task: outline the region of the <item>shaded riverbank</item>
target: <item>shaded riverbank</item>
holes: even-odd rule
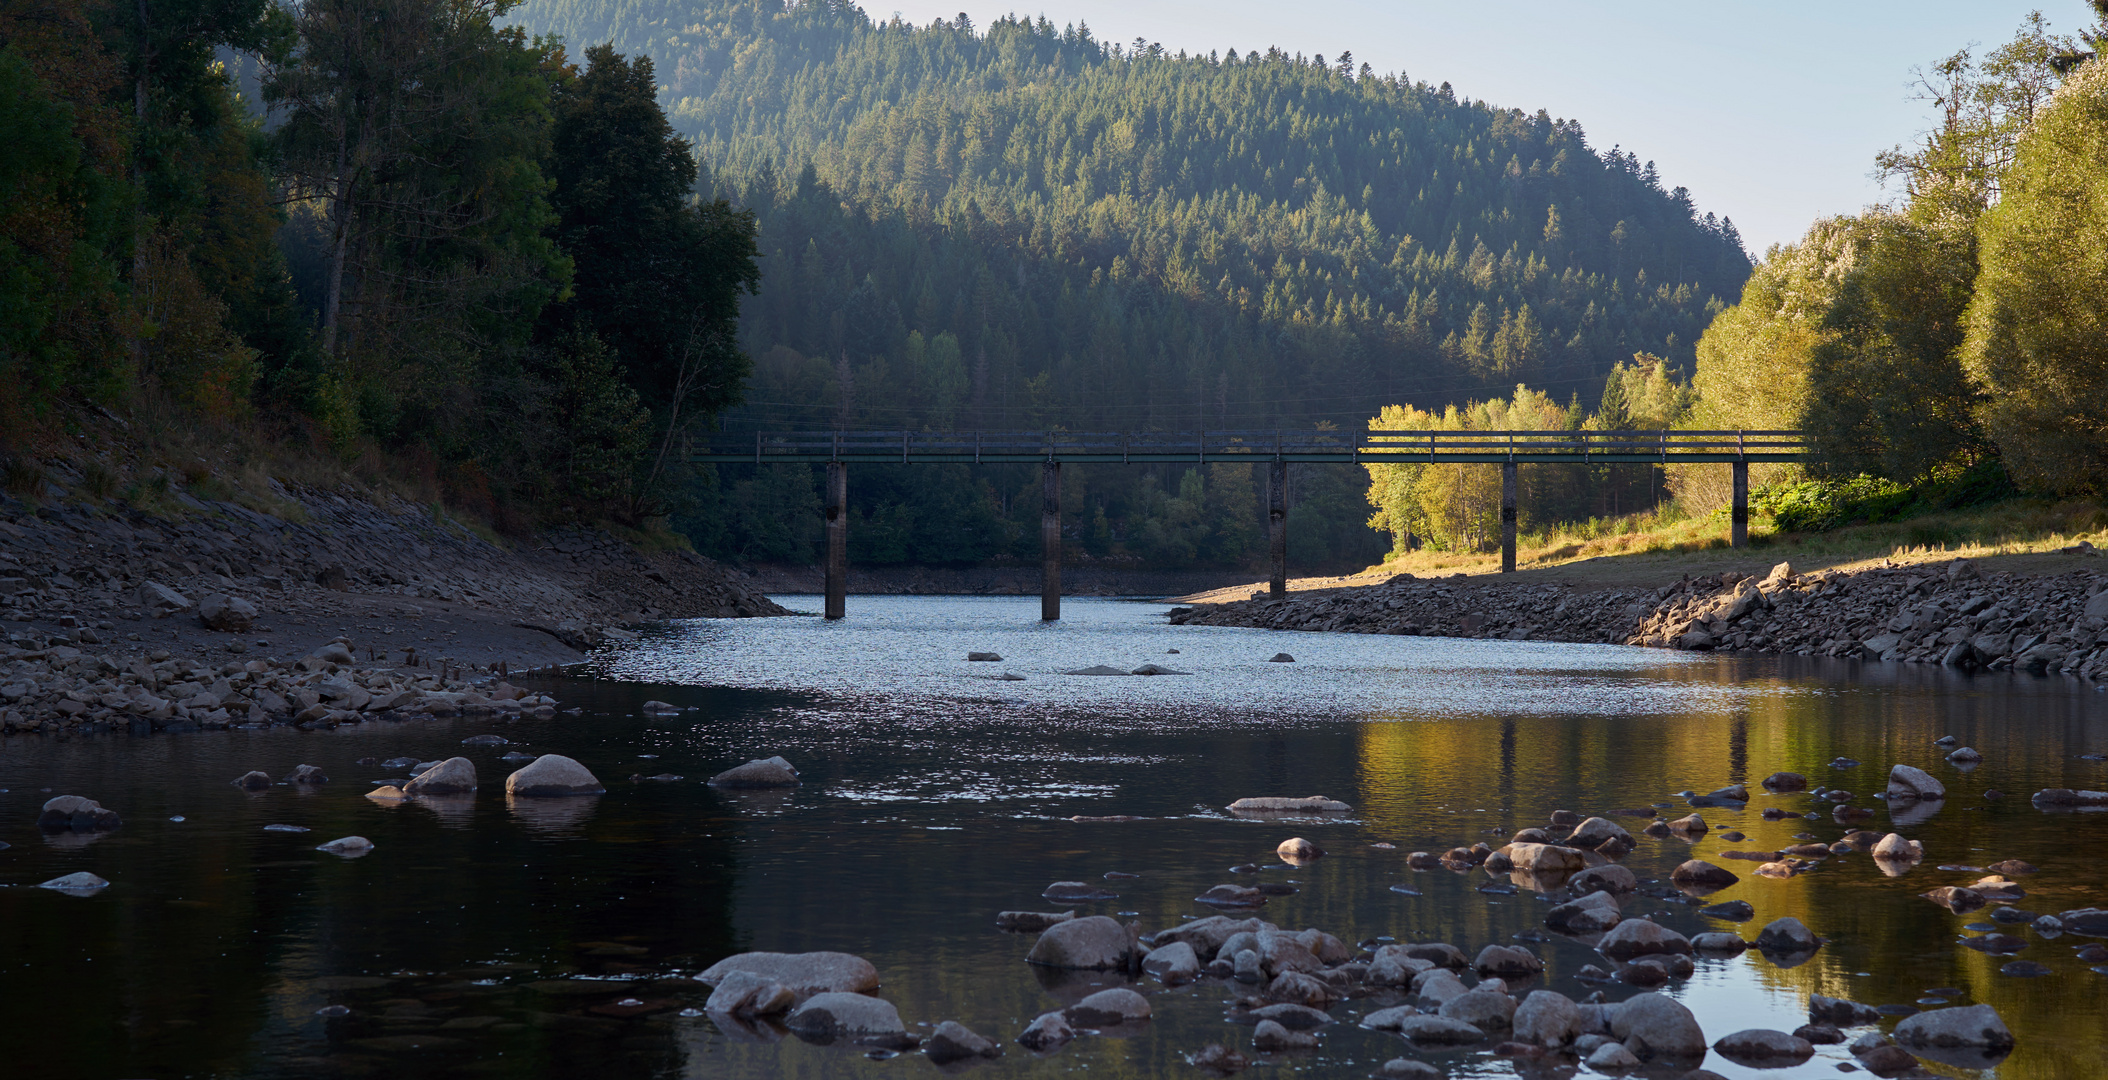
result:
[[[624,626],[681,618],[788,614],[736,572],[686,552],[642,553],[604,533],[571,529],[505,545],[425,508],[392,500],[274,486],[275,500],[262,508],[173,494],[162,512],[148,514],[116,500],[66,496],[38,504],[0,498],[0,732],[142,722],[152,726],[245,722],[255,706],[281,721],[304,712],[243,692],[240,702],[169,700],[165,692],[175,685],[239,683],[252,660],[286,666],[335,643],[347,657],[307,676],[374,672],[388,686],[436,681],[439,692],[459,692],[470,676],[574,662],[605,642],[635,638]]]

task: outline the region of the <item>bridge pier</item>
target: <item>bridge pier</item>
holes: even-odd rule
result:
[[[1268,514],[1270,565],[1269,596],[1276,599],[1284,597],[1287,591],[1286,552],[1286,516],[1287,462],[1277,457],[1271,464],[1269,477]]]
[[[1739,460],[1731,463],[1732,491],[1730,542],[1731,548],[1740,549],[1748,546],[1748,462]]]
[[[1517,554],[1518,490],[1518,464],[1511,460],[1502,463],[1501,532],[1501,572],[1510,573],[1516,570]]]
[[[1043,550],[1042,621],[1056,621],[1060,620],[1061,575],[1060,462],[1051,460],[1043,463],[1043,506],[1041,531]]]
[[[846,480],[846,463],[831,460],[827,465],[824,509],[826,540],[824,619],[839,620],[845,616],[847,554],[846,539],[847,513]]]

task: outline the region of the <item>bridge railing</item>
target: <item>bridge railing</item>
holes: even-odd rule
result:
[[[1235,430],[1192,432],[1089,432],[1057,431],[829,431],[724,433],[700,440],[691,453],[693,461],[812,463],[832,461],[919,463],[1064,461],[1085,462],[1149,462],[1252,458],[1364,463],[1465,462],[1702,462],[1803,460],[1811,454],[1802,432],[1785,430],[1485,431],[1424,430],[1420,431],[1330,432],[1306,430]]]

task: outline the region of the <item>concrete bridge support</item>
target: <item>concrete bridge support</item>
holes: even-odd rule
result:
[[[845,616],[847,554],[846,539],[847,513],[846,480],[846,463],[836,461],[827,463],[824,511],[826,540],[824,619],[839,620]]]
[[[1748,463],[1744,461],[1731,462],[1732,478],[1732,494],[1730,544],[1735,550],[1748,547]]]
[[[1268,493],[1268,517],[1270,562],[1269,597],[1278,599],[1286,596],[1286,564],[1287,462],[1279,458],[1271,462]]]
[[[1517,561],[1518,481],[1518,464],[1512,460],[1502,463],[1501,532],[1501,573],[1515,572]]]
[[[1056,621],[1060,620],[1061,571],[1060,465],[1059,461],[1049,461],[1043,464],[1043,506],[1041,531],[1043,551],[1042,621]]]

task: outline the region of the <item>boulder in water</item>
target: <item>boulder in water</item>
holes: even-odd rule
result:
[[[1252,797],[1242,798],[1226,807],[1233,812],[1282,812],[1299,813],[1322,812],[1351,812],[1352,807],[1348,804],[1319,795],[1299,798],[1275,797]]]
[[[38,887],[77,896],[92,895],[109,886],[109,882],[92,873],[84,872],[78,872],[42,882]]]
[[[861,957],[839,952],[818,951],[802,953],[753,952],[733,955],[717,962],[696,977],[702,983],[715,987],[736,973],[746,973],[777,981],[802,997],[828,992],[867,993],[879,989],[879,978],[875,967]]]
[[[361,836],[347,836],[317,846],[316,850],[345,857],[355,857],[365,855],[374,849],[372,842]]]
[[[930,1061],[938,1065],[975,1058],[996,1058],[1003,1052],[998,1044],[976,1033],[955,1021],[944,1021],[937,1026],[925,1044],[923,1052]]]
[[[784,1025],[799,1035],[823,1039],[847,1036],[857,1041],[873,1041],[892,1042],[906,1039],[906,1032],[894,1005],[882,999],[858,993],[824,992],[809,998],[785,1018]]]
[[[1046,967],[1079,970],[1137,970],[1141,960],[1141,949],[1132,932],[1112,917],[1092,916],[1061,922],[1047,928],[1028,954],[1026,962]]]
[[[1063,1012],[1053,1011],[1037,1016],[1017,1040],[1019,1044],[1036,1053],[1045,1054],[1057,1049],[1073,1039],[1075,1034]]]
[[[603,794],[606,790],[593,774],[576,760],[558,754],[546,754],[507,776],[506,790],[509,795],[524,797],[556,797]]]
[[[1269,662],[1276,663],[1291,663],[1296,661],[1291,655],[1284,652],[1280,652],[1271,657]]]
[[[738,1016],[763,1016],[783,1013],[796,1005],[796,992],[771,977],[751,971],[735,971],[721,979],[706,1003],[705,1010],[715,1013],[728,1013]]]
[[[272,781],[268,774],[258,770],[252,770],[235,779],[231,784],[248,791],[259,791],[266,790],[272,785]]]
[[[764,759],[756,759],[718,774],[706,783],[711,786],[727,788],[758,788],[798,786],[801,782],[797,770],[786,760],[778,755]]]
[[[474,764],[469,759],[459,756],[443,760],[418,773],[402,790],[409,796],[433,796],[466,794],[477,790],[477,778]]]
[[[1891,770],[1887,792],[1889,799],[1939,800],[1944,798],[1944,786],[1929,774],[1912,766],[1897,764]]]
[[[38,828],[50,832],[64,830],[83,831],[106,831],[121,826],[121,819],[115,812],[102,807],[96,801],[79,796],[65,795],[47,800],[42,806],[37,822]]]
[[[1090,667],[1065,671],[1061,674],[1083,676],[1126,676],[1131,673],[1127,670],[1106,665],[1095,665]]]

